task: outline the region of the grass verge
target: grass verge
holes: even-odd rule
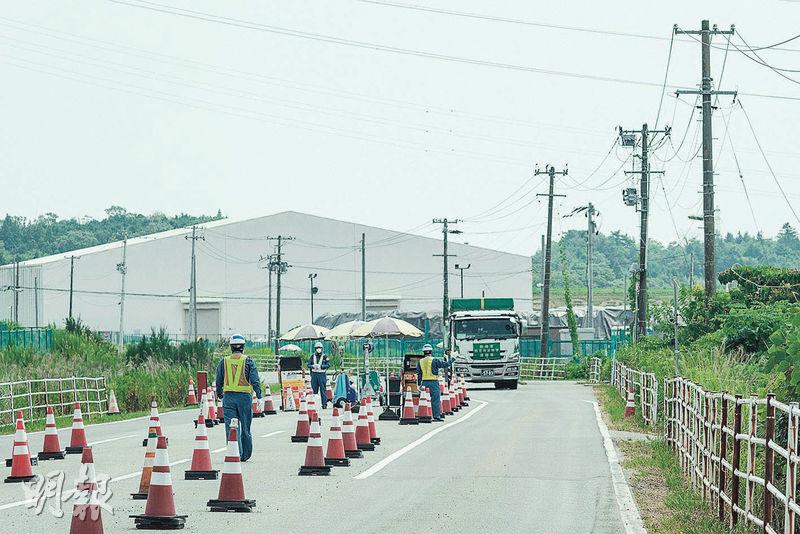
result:
[[[703,501],[701,496],[690,487],[683,477],[674,452],[661,440],[637,441],[614,439],[614,443],[620,451],[622,464],[648,533],[655,534],[713,534],[730,532]],[[601,385],[594,388],[595,394],[602,408],[606,422],[611,429],[634,432],[653,432],[640,417],[624,419],[625,402],[611,385]]]

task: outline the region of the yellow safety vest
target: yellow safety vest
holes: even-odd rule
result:
[[[421,369],[422,375],[421,379],[424,381],[438,380],[438,376],[432,372],[432,368],[433,358],[430,356],[420,359],[419,364]]]
[[[224,358],[224,377],[223,392],[237,392],[252,393],[252,387],[248,381],[244,373],[245,365],[245,357],[241,354],[235,354]]]

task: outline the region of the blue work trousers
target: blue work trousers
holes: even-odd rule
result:
[[[311,384],[313,393],[320,395],[321,403],[323,410],[327,407],[328,400],[326,395],[327,379],[326,373],[315,372],[311,372]]]
[[[423,387],[427,387],[430,391],[430,395],[432,408],[433,419],[441,418],[441,398],[438,380],[423,380],[421,384]]]
[[[225,424],[225,429],[226,443],[230,433],[230,423],[233,418],[238,419],[238,430],[237,434],[240,457],[241,461],[246,461],[251,457],[253,449],[251,429],[252,415],[252,398],[251,394],[242,392],[225,392],[222,401]]]

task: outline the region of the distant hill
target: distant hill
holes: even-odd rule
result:
[[[82,219],[60,219],[55,213],[48,213],[33,220],[7,214],[0,224],[0,265],[83,248],[149,234],[193,225],[223,218],[222,212],[218,212],[215,216],[196,216],[184,214],[169,216],[159,213],[148,215],[128,212],[125,208],[113,206],[105,210],[106,217],[99,220],[90,218]]]

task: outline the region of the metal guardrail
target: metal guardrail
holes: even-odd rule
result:
[[[602,362],[603,361],[599,358],[594,357],[589,359],[588,366],[589,364],[589,379],[590,383],[595,383],[595,384],[600,382],[600,377]]]
[[[22,410],[27,421],[45,420],[47,406],[52,406],[56,415],[67,415],[72,413],[74,402],[80,403],[83,414],[87,415],[105,413],[107,407],[106,382],[104,377],[70,377],[72,378],[42,379],[0,383],[0,427],[14,425],[16,411]]]
[[[524,380],[562,380],[566,378],[566,372],[567,364],[572,358],[527,358],[520,361],[520,378]]]
[[[629,388],[633,388],[635,401],[645,422],[652,426],[656,425],[658,417],[658,403],[659,385],[654,373],[650,373],[627,367],[618,360],[614,360],[612,365],[611,382],[623,398],[626,399]]]

